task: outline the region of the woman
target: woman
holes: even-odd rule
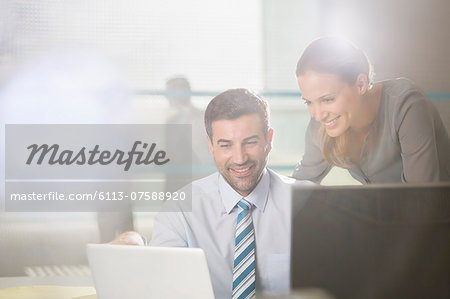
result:
[[[362,183],[450,181],[450,142],[447,132],[437,111],[424,92],[408,79],[401,78],[372,83],[373,72],[372,67],[364,52],[344,40],[329,37],[316,40],[307,47],[298,62],[296,72],[303,99],[312,117],[307,130],[305,154],[293,173],[293,178],[320,182],[334,165],[347,168],[352,176]]]

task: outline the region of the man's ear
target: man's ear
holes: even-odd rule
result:
[[[272,128],[270,128],[267,134],[267,143],[266,152],[269,153],[271,151],[272,147],[273,134],[274,132]]]
[[[207,135],[206,139],[207,137],[207,139],[209,150],[212,157],[214,157],[213,154],[213,145],[211,140],[209,136]]]
[[[356,82],[357,87],[360,94],[361,95],[365,94],[369,88],[369,80],[367,74],[362,73],[358,75]]]

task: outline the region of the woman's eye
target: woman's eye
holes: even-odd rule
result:
[[[333,98],[326,98],[322,101],[327,102],[331,102],[335,99]]]
[[[304,100],[304,104],[306,105],[310,105],[312,103],[310,101],[306,100]]]

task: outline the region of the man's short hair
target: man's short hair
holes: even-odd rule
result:
[[[259,115],[263,125],[264,134],[266,135],[269,130],[269,114],[268,105],[266,101],[254,93],[244,88],[240,88],[236,89],[230,89],[214,97],[208,105],[205,112],[205,125],[206,131],[210,139],[212,140],[212,122],[225,119],[229,120],[238,118],[244,115],[253,114],[257,114]]]

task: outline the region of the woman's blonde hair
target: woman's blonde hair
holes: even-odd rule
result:
[[[322,127],[320,127],[319,131],[321,142],[322,153],[324,157],[329,163],[340,167],[349,168],[350,166],[350,159],[347,153],[347,149],[348,139],[346,131],[342,135],[335,137],[331,137],[327,134],[326,130]]]
[[[335,74],[350,85],[355,83],[359,74],[367,74],[369,85],[371,85],[374,73],[373,68],[366,54],[350,42],[345,40],[332,37],[325,37],[313,41],[304,51],[297,64],[296,75],[298,77],[306,73],[306,71],[311,70],[323,73]],[[325,129],[321,127],[319,132],[321,137],[322,153],[325,159],[330,163],[337,166],[348,168],[350,165],[350,159],[348,153],[348,132],[336,137],[331,137],[327,134]]]

